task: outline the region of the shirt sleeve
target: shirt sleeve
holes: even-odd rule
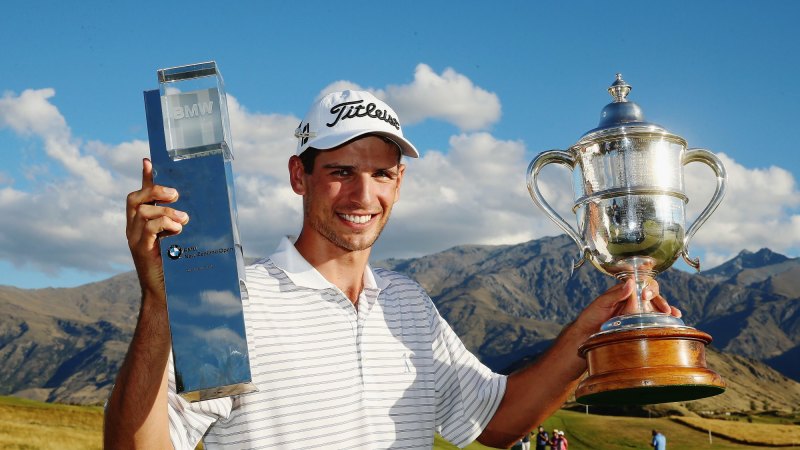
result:
[[[231,396],[210,400],[195,402],[189,402],[176,393],[176,385],[172,353],[170,352],[168,363],[168,408],[170,439],[175,450],[193,450],[211,425],[218,420],[230,418],[233,404]]]
[[[504,394],[506,385],[506,376],[494,373],[465,348],[462,342],[452,329],[440,315],[431,302],[432,314],[433,352],[436,375],[435,379],[437,408],[436,413],[436,432],[458,447],[463,448],[477,438],[492,418]]]

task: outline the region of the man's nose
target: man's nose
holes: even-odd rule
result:
[[[374,182],[372,178],[369,174],[361,174],[354,179],[351,191],[351,199],[363,205],[368,205],[371,201],[371,197],[373,188],[372,183]]]

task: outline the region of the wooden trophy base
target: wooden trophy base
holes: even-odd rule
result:
[[[650,404],[693,400],[723,393],[726,385],[719,375],[707,368],[705,357],[705,346],[712,341],[710,335],[689,327],[655,327],[599,333],[589,338],[579,349],[579,354],[587,359],[589,375],[577,387],[575,395],[578,402],[589,405],[623,405]]]

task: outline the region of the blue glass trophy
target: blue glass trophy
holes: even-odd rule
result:
[[[188,213],[191,221],[179,235],[160,238],[177,391],[190,402],[256,391],[252,381],[242,304],[247,295],[242,248],[239,235],[231,162],[233,157],[224,83],[215,61],[158,70],[159,89],[144,92],[151,157],[156,184],[176,188],[180,194],[179,200],[170,206]]]

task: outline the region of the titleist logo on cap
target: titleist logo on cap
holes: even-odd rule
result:
[[[385,110],[377,108],[376,103],[369,103],[363,106],[364,100],[345,102],[335,105],[330,109],[330,113],[337,115],[332,123],[325,123],[329,127],[333,127],[341,121],[353,118],[367,117],[381,120],[386,122],[398,130],[400,130],[400,126],[399,121]]]

